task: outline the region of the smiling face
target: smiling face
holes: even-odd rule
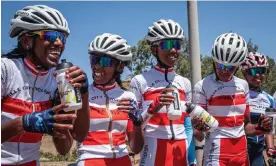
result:
[[[265,78],[266,68],[250,68],[252,69],[248,69],[244,71],[243,70],[243,74],[247,81],[250,86],[254,88],[259,88],[261,87],[263,83]]]
[[[59,40],[58,40],[53,43],[51,43],[48,41],[43,40],[37,37],[35,42],[36,42],[34,51],[37,57],[42,64],[50,68],[53,67],[57,66],[58,63],[61,56],[62,51],[64,50],[64,46],[62,42]]]
[[[38,65],[43,66],[50,68],[57,66],[58,63],[62,53],[65,47],[66,36],[63,33],[55,31],[37,31],[39,32],[35,32],[28,34],[24,35],[21,39],[20,37],[21,44],[26,48],[24,49],[32,49],[34,52],[35,60],[33,56],[28,56],[29,59],[33,62]]]
[[[234,74],[238,67],[236,66],[226,66],[222,64],[215,62],[214,61],[215,65],[215,71],[220,81],[225,82],[227,82],[231,80]]]
[[[162,40],[164,41],[159,41],[157,45],[152,46],[152,53],[156,56],[158,56],[160,61],[166,65],[170,67],[173,67],[175,64],[178,58],[181,53],[181,40]]]
[[[115,80],[115,72],[122,72],[122,71],[124,67],[123,63],[120,63],[120,61],[116,59],[102,53],[93,53],[93,55],[90,55],[90,59],[91,67],[93,73],[93,77],[95,84],[102,85],[109,83],[107,82],[113,83]]]

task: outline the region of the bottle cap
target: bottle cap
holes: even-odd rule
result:
[[[190,114],[194,109],[196,106],[195,104],[189,103],[185,103],[186,107],[187,107],[186,112],[186,113]]]
[[[57,65],[56,70],[58,70],[72,67],[74,65],[70,62],[66,62],[66,59],[62,59],[60,64]]]

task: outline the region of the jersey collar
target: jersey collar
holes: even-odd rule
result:
[[[24,58],[24,64],[29,71],[34,74],[37,75],[39,74],[41,76],[45,75],[49,72],[46,70],[38,70],[36,65],[33,64],[28,58]]]
[[[103,85],[94,85],[94,87],[102,91],[108,91],[115,88],[116,86],[116,82],[112,83],[114,84],[102,86]]]
[[[155,69],[160,72],[165,73],[165,68],[159,68],[161,67],[157,65],[153,67],[155,68]],[[174,70],[174,68],[172,67],[170,68],[168,68],[168,72],[173,72]]]

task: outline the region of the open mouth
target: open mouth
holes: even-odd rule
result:
[[[93,71],[95,72],[93,72],[94,76],[94,79],[98,80],[104,78],[104,72]]]
[[[61,49],[59,48],[51,48],[47,50],[47,54],[49,55],[48,58],[49,56],[49,60],[54,61],[52,62],[58,63],[60,57],[61,51]]]

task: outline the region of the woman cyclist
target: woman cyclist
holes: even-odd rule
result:
[[[73,140],[73,138],[78,141],[83,141],[87,134],[89,126],[88,92],[88,85],[86,75],[79,67],[75,66],[68,69],[67,74],[67,79],[76,87],[80,87],[83,104],[82,108],[75,113],[62,114],[61,110],[68,106],[64,104],[59,104],[54,101],[60,96],[56,95],[57,89],[57,83],[54,76],[54,71],[65,48],[66,40],[70,32],[65,18],[58,10],[44,5],[35,5],[33,6],[27,6],[15,13],[14,17],[11,21],[10,33],[9,34],[11,38],[18,37],[18,42],[17,47],[10,52],[4,55],[1,59],[1,142],[1,165],[19,165],[34,166],[39,165],[39,150],[43,134],[48,134],[53,136],[53,141],[56,148],[60,154],[64,155],[70,150]],[[71,120],[75,120],[73,126]]]
[[[261,115],[265,113],[266,108],[275,108],[274,98],[264,91],[261,87],[264,81],[266,73],[267,73],[269,65],[266,56],[256,52],[250,52],[246,57],[245,61],[241,64],[242,73],[249,85],[249,103],[251,123],[257,124]],[[251,166],[261,166],[265,164],[263,154],[264,147],[266,142],[268,156],[274,151],[274,140],[272,134],[260,134],[262,135],[250,136],[247,137],[248,151],[249,158]]]
[[[238,69],[240,65],[244,60],[247,54],[247,44],[241,36],[235,33],[226,33],[219,36],[215,41],[212,50],[213,65],[215,70],[215,72],[197,83],[195,86],[193,96],[193,102],[200,105],[208,111],[213,116],[218,120],[219,124],[218,128],[214,131],[210,133],[206,132],[206,137],[203,155],[204,155],[204,161],[203,165],[222,166],[249,166],[247,150],[247,146],[245,134],[250,135],[254,135],[267,132],[270,130],[270,118],[263,116],[258,124],[250,124],[249,107],[249,88],[246,81],[234,76],[234,74]],[[195,125],[198,121],[194,121]]]
[[[142,120],[138,113],[138,108],[135,95],[131,92],[127,91],[122,87],[120,77],[125,66],[132,58],[132,54],[126,40],[119,36],[114,34],[105,33],[96,37],[89,45],[89,51],[91,67],[93,74],[93,84],[89,86],[90,125],[90,126],[87,138],[81,143],[79,145],[78,151],[79,155],[77,163],[78,166],[88,166],[93,165],[102,166],[121,165],[128,166],[132,164],[128,155],[127,144],[134,153],[138,153],[142,150],[143,144],[143,137],[141,128]],[[133,121],[129,120],[130,117]]]

